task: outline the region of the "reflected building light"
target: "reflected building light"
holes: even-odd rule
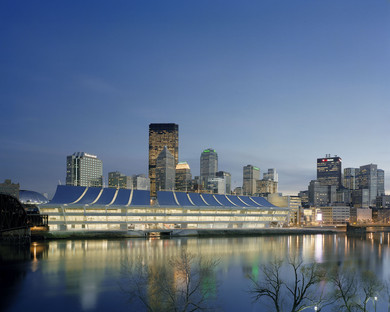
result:
[[[314,257],[316,261],[317,262],[322,263],[323,261],[323,246],[324,242],[323,239],[324,239],[323,235],[316,235],[315,242],[315,253]]]

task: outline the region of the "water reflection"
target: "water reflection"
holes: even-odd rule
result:
[[[134,263],[142,262],[148,267],[158,270],[164,268],[171,258],[178,257],[182,248],[192,254],[211,259],[220,259],[213,279],[221,285],[216,292],[222,310],[228,311],[253,309],[249,295],[245,294],[248,274],[258,275],[258,266],[279,259],[298,257],[303,259],[304,263],[318,262],[324,265],[344,264],[360,271],[370,270],[376,273],[379,277],[387,279],[390,275],[390,233],[372,233],[362,237],[349,237],[343,234],[333,235],[309,235],[215,238],[192,238],[164,239],[80,240],[58,241],[34,243],[23,257],[22,266],[17,259],[20,255],[20,251],[1,249],[0,255],[2,269],[6,257],[8,257],[7,267],[12,269],[7,277],[2,270],[1,287],[14,296],[9,299],[7,311],[17,311],[28,305],[22,301],[27,299],[29,304],[39,304],[42,300],[46,300],[46,304],[60,311],[71,310],[80,310],[84,311],[101,309],[123,310],[127,308],[127,301],[119,291],[118,282],[121,277],[121,266],[125,260]],[[177,280],[178,276],[171,272],[171,280]]]

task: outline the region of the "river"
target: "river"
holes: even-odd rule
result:
[[[208,298],[213,305],[213,310],[224,311],[273,311],[262,303],[254,302],[249,291],[251,283],[247,276],[258,276],[260,271],[259,266],[273,262],[275,259],[298,258],[303,260],[305,264],[316,262],[330,268],[335,265],[354,268],[358,271],[373,271],[380,279],[389,280],[390,274],[390,233],[375,233],[359,237],[342,234],[292,235],[249,237],[204,238],[144,239],[83,240],[62,240],[32,243],[29,248],[0,245],[0,289],[2,293],[0,307],[1,311],[22,311],[26,310],[45,311],[138,311],[146,310],[141,303],[131,299],[126,287],[125,268],[130,265],[141,264],[157,273],[169,265],[171,259],[177,259],[182,251],[195,257],[200,256],[205,260],[214,259],[217,263],[212,273],[208,278]],[[377,311],[387,311],[387,298],[380,294],[377,303]],[[374,311],[374,301],[369,306],[369,311]],[[153,283],[153,277],[149,277],[146,284]]]

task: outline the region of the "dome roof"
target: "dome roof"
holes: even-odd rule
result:
[[[39,193],[34,191],[24,190],[20,190],[19,195],[19,199],[22,204],[44,204],[48,202],[48,200],[46,197]]]

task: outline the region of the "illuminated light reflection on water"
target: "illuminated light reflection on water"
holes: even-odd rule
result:
[[[216,306],[222,311],[261,311],[259,303],[253,304],[248,291],[250,285],[247,275],[260,276],[259,265],[266,264],[276,259],[299,257],[306,263],[317,262],[329,267],[335,264],[345,263],[362,271],[367,270],[373,271],[381,278],[388,279],[390,275],[390,233],[372,233],[362,237],[348,237],[344,234],[332,235],[307,235],[219,238],[187,238],[167,239],[75,240],[32,243],[29,250],[1,245],[1,291],[8,296],[0,310],[11,311],[20,311],[27,308],[44,306],[42,310],[71,311],[107,311],[140,310],[139,306],[135,307],[130,305],[125,293],[120,289],[121,271],[124,261],[129,261],[133,263],[141,262],[158,270],[164,267],[172,257],[178,256],[182,248],[194,255],[200,255],[204,258],[219,259],[219,263],[212,278],[215,287],[212,291],[216,298]],[[387,305],[378,299],[377,311],[387,309]]]

